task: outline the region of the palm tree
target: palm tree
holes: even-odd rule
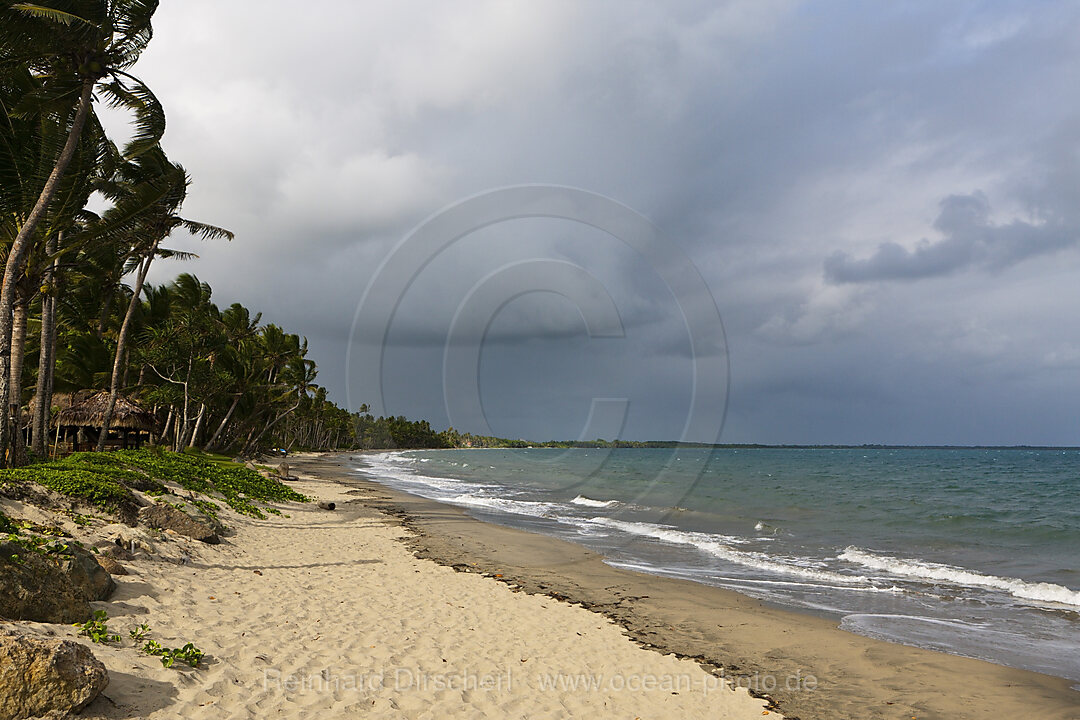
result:
[[[151,19],[158,5],[157,0],[54,0],[48,3],[23,3],[0,0],[0,74],[14,76],[19,68],[28,69],[37,82],[10,111],[17,117],[37,116],[54,124],[65,139],[30,211],[24,216],[8,253],[0,293],[0,409],[6,418],[10,394],[12,306],[27,254],[59,190],[61,181],[75,154],[92,109],[95,89],[111,103],[133,111],[135,131],[123,154],[132,158],[157,145],[164,131],[164,112],[148,87],[125,71],[137,60],[152,37]],[[0,423],[0,457],[8,450],[10,427],[7,421]]]
[[[163,323],[146,329],[144,345],[140,348],[141,361],[166,384],[157,388],[154,396],[174,409],[179,406],[174,436],[176,449],[182,449],[191,437],[198,419],[192,411],[198,405],[205,421],[205,403],[214,383],[214,361],[226,343],[218,309],[210,300],[212,291],[209,285],[188,274],[182,274],[170,285],[171,311]]]
[[[58,279],[57,262],[54,258],[42,272],[41,297],[41,325],[39,349],[39,357],[35,395],[37,399],[32,420],[32,443],[34,453],[39,457],[46,456],[48,423],[51,413],[52,389],[55,369],[57,286]],[[59,238],[55,236],[50,238],[45,253],[50,256],[56,254]]]
[[[112,214],[127,215],[129,203],[141,207],[146,187],[156,196],[160,187],[164,191],[159,199],[147,208],[136,213],[138,220],[134,233],[135,237],[126,256],[129,262],[136,263],[136,277],[129,304],[118,335],[110,385],[110,393],[103,420],[103,429],[98,441],[97,450],[104,451],[110,422],[120,390],[123,365],[126,357],[128,339],[147,273],[154,258],[158,256],[183,257],[190,255],[160,248],[160,243],[179,228],[206,239],[217,238],[233,239],[233,233],[222,228],[185,219],[177,214],[183,204],[190,181],[183,167],[168,160],[159,148],[129,163],[121,174],[121,180],[130,184],[128,191],[102,219],[107,224]]]
[[[267,432],[274,428],[281,420],[296,410],[308,396],[308,393],[317,389],[315,382],[317,371],[314,361],[304,357],[307,350],[306,339],[301,346],[300,338],[295,335],[286,335],[291,347],[295,348],[295,354],[290,355],[283,366],[280,375],[280,386],[283,391],[278,401],[293,402],[290,406],[280,412],[262,428],[254,438],[247,441],[243,450],[244,454],[252,451]]]
[[[258,341],[258,324],[261,318],[261,313],[252,317],[249,310],[239,303],[234,303],[222,313],[221,318],[227,341],[220,358],[220,364],[227,378],[228,391],[232,394],[232,400],[218,426],[203,448],[209,452],[216,448],[244,396],[262,376],[262,370],[257,353]]]
[[[95,117],[91,116],[71,159],[71,170],[56,185],[56,193],[47,215],[48,241],[44,244],[31,244],[25,269],[7,284],[12,296],[9,391],[15,427],[22,427],[19,417],[26,323],[29,307],[40,289],[52,285],[45,277],[53,264],[57,233],[76,224],[97,180],[98,172],[108,169],[115,150],[107,140]],[[19,68],[0,75],[0,223],[0,242],[12,247],[21,229],[20,223],[38,196],[44,177],[64,140],[59,125],[40,115],[18,115],[8,110],[21,104],[26,96],[40,89],[42,83],[25,68]],[[17,463],[22,457],[21,445],[17,442],[11,459]],[[51,311],[51,303],[43,303],[43,315]],[[40,438],[43,434],[39,429],[36,434]]]

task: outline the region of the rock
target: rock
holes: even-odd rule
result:
[[[108,674],[103,664],[95,658],[88,648],[71,640],[22,635],[9,631],[0,631],[0,718],[20,719],[48,715],[54,717],[77,712],[96,698],[108,684]]]
[[[336,505],[334,502],[318,501],[317,506],[321,509],[332,511],[336,509]]]
[[[112,576],[123,575],[129,574],[122,564],[115,559],[106,555],[98,556],[98,561],[101,567]]]
[[[139,520],[150,527],[162,530],[173,530],[183,535],[211,544],[217,544],[220,540],[212,528],[206,524],[191,517],[179,509],[165,502],[158,502],[153,505],[143,508],[139,512]]]
[[[111,558],[120,561],[130,561],[134,559],[134,555],[127,550],[125,546],[118,544],[114,542],[97,544],[101,556]]]
[[[142,493],[160,494],[164,487],[162,483],[152,477],[138,473],[134,473],[123,477],[117,481],[132,490],[138,491]],[[136,508],[145,505],[145,501],[140,501],[136,495]]]
[[[92,615],[88,596],[54,560],[24,548],[17,543],[3,542],[0,546],[0,617],[9,619],[53,623],[75,623],[88,621]]]
[[[77,546],[70,546],[68,555],[60,556],[59,565],[61,571],[68,575],[74,585],[82,590],[90,600],[104,600],[115,590],[115,583],[110,575],[101,565],[93,554]]]
[[[130,561],[136,559],[136,553],[142,551],[152,555],[157,552],[155,546],[144,538],[140,537],[132,537],[122,534],[113,535],[112,541],[104,540],[94,543],[100,553],[121,561]],[[159,535],[159,539],[168,540],[163,535]],[[144,534],[150,534],[145,531],[140,531]]]
[[[134,540],[134,552],[141,551],[151,555],[157,553],[157,547],[145,540]]]

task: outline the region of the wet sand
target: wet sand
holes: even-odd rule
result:
[[[733,592],[688,581],[652,576],[606,565],[598,554],[569,542],[473,519],[460,509],[403,493],[349,474],[345,456],[326,456],[293,461],[295,471],[326,480],[344,481],[365,506],[394,517],[410,532],[402,539],[415,554],[463,572],[480,573],[529,593],[546,595],[599,612],[617,622],[633,640],[648,648],[695,660],[713,672],[770,699],[769,707],[789,718],[824,720],[877,718],[932,720],[940,718],[1038,718],[1042,720],[1080,720],[1080,694],[1064,679],[976,660],[885,642],[842,631],[829,619],[778,608]]]

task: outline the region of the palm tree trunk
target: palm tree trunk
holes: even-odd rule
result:
[[[55,383],[55,373],[57,361],[58,327],[58,297],[54,294],[50,299],[50,303],[48,350],[49,354],[46,381],[45,397],[47,401],[46,405],[43,435],[47,437],[48,427],[51,417],[52,399],[54,395]],[[55,284],[58,291],[62,286],[62,278],[56,277]],[[58,267],[58,262],[54,265]]]
[[[174,407],[170,405],[166,420],[164,424],[162,432],[159,438],[159,444],[163,444],[165,442],[171,427],[174,417]]]
[[[33,449],[36,455],[42,458],[46,456],[48,421],[51,415],[51,385],[54,353],[53,336],[55,325],[55,293],[52,287],[57,260],[55,260],[45,270],[43,285],[51,290],[42,296],[42,308],[40,346],[37,381],[35,395],[37,399],[33,420]],[[56,252],[57,238],[51,236],[47,243],[46,252],[51,256]]]
[[[123,362],[127,348],[127,342],[136,309],[139,303],[142,290],[148,270],[157,248],[158,243],[156,240],[140,264],[132,294],[118,337],[112,372],[110,387],[110,393],[103,420],[103,431],[99,439],[97,448],[99,452],[104,450],[109,427],[120,390]]]
[[[235,397],[226,414],[211,438],[204,447],[205,451],[209,452],[215,448],[219,438],[222,434],[233,414],[241,399],[242,394],[238,393]]]
[[[13,310],[13,326],[12,333],[10,393],[12,412],[12,419],[14,430],[11,447],[11,465],[17,467],[25,464],[25,447],[22,431],[21,412],[22,380],[27,320],[29,309],[25,300],[19,299]]]
[[[178,421],[176,435],[176,441],[174,449],[177,452],[181,452],[187,439],[187,435],[190,425],[190,400],[189,387],[193,366],[194,356],[189,354],[189,360],[185,380],[182,384],[184,392],[182,416],[182,425]]]
[[[10,399],[10,384],[12,310],[16,285],[22,273],[23,265],[38,226],[46,214],[51,203],[59,188],[59,183],[74,155],[86,120],[91,108],[94,79],[84,79],[78,106],[64,146],[35,204],[12,244],[6,261],[0,293],[0,410],[3,414],[4,422],[0,423],[0,466],[10,443],[10,426],[7,420],[8,407]]]
[[[50,409],[45,397],[48,380],[49,354],[49,321],[51,298],[47,295],[42,297],[41,329],[37,379],[35,390],[35,404],[32,422],[32,444],[33,452],[39,457],[44,457],[47,440],[45,436],[45,427]]]
[[[191,437],[187,444],[187,447],[194,448],[196,444],[196,441],[201,430],[205,416],[206,404],[202,403],[199,410]]]
[[[112,309],[111,307],[114,300],[113,291],[111,288],[105,290],[102,306],[100,310],[97,324],[95,334],[98,340],[103,340],[106,327]]]
[[[244,443],[243,448],[241,451],[241,457],[245,456],[247,448],[251,441],[257,429],[257,425],[253,425],[250,429]]]
[[[296,404],[284,411],[268,424],[263,429],[253,440],[249,440],[244,449],[243,454],[247,454],[248,451],[253,449],[267,432],[277,424],[282,419],[299,407],[300,403],[299,400]]]

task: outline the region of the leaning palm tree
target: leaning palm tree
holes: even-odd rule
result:
[[[131,215],[137,218],[126,257],[128,261],[125,269],[135,269],[136,275],[129,304],[118,334],[110,386],[110,392],[103,419],[103,429],[98,441],[97,450],[104,450],[107,437],[107,429],[120,392],[122,373],[127,351],[127,342],[149,268],[155,257],[185,257],[191,255],[161,248],[160,243],[171,235],[174,230],[181,229],[205,239],[219,238],[232,239],[234,234],[222,228],[186,219],[178,215],[185,198],[190,181],[183,167],[168,160],[163,152],[158,148],[127,164],[120,172],[120,193],[113,208],[102,217],[103,224],[111,223],[113,214],[123,217]],[[146,194],[159,197],[149,208],[144,205]],[[135,205],[134,212],[128,206]]]
[[[157,0],[57,0],[35,3],[0,1],[0,75],[11,75],[21,68],[28,69],[38,82],[10,112],[16,116],[38,116],[55,124],[65,139],[43,183],[36,200],[24,218],[9,250],[0,287],[0,407],[5,413],[9,403],[12,318],[11,310],[27,253],[38,236],[38,227],[45,218],[75,153],[92,109],[95,90],[113,104],[133,111],[136,129],[124,153],[131,158],[157,145],[164,131],[164,111],[148,87],[125,71],[138,59],[152,36],[151,19],[158,5]],[[11,428],[6,420],[0,423],[0,458],[7,451]]]
[[[246,393],[261,380],[263,374],[257,353],[259,325],[261,313],[252,316],[249,310],[239,303],[235,303],[222,312],[221,319],[225,334],[226,342],[218,362],[223,376],[225,389],[232,399],[217,428],[202,448],[207,452],[212,451],[224,437],[224,433]]]
[[[304,357],[307,349],[306,339],[301,346],[298,336],[292,335],[288,336],[297,353],[289,357],[282,368],[279,385],[281,393],[277,400],[282,405],[289,404],[263,427],[254,438],[248,440],[241,454],[246,455],[254,450],[265,435],[283,419],[295,411],[308,397],[309,393],[316,390],[315,380],[318,373],[315,362]]]
[[[56,184],[56,193],[44,220],[39,226],[37,236],[48,238],[44,243],[38,240],[28,245],[23,269],[6,277],[12,300],[9,392],[15,427],[21,427],[19,413],[23,350],[28,309],[39,288],[51,289],[59,234],[77,225],[84,214],[83,209],[101,173],[110,171],[116,151],[108,141],[95,116],[90,116],[71,159],[68,172]],[[22,222],[36,201],[57,153],[65,142],[64,130],[51,118],[43,114],[17,115],[10,109],[19,106],[27,96],[41,89],[41,81],[24,67],[0,73],[0,245],[8,256],[23,226]],[[42,342],[51,348],[51,326],[46,317],[52,310],[52,302],[42,302],[43,327],[50,331]],[[23,454],[17,442],[12,455],[13,462],[18,463]],[[39,418],[35,418],[35,434],[41,439]]]

